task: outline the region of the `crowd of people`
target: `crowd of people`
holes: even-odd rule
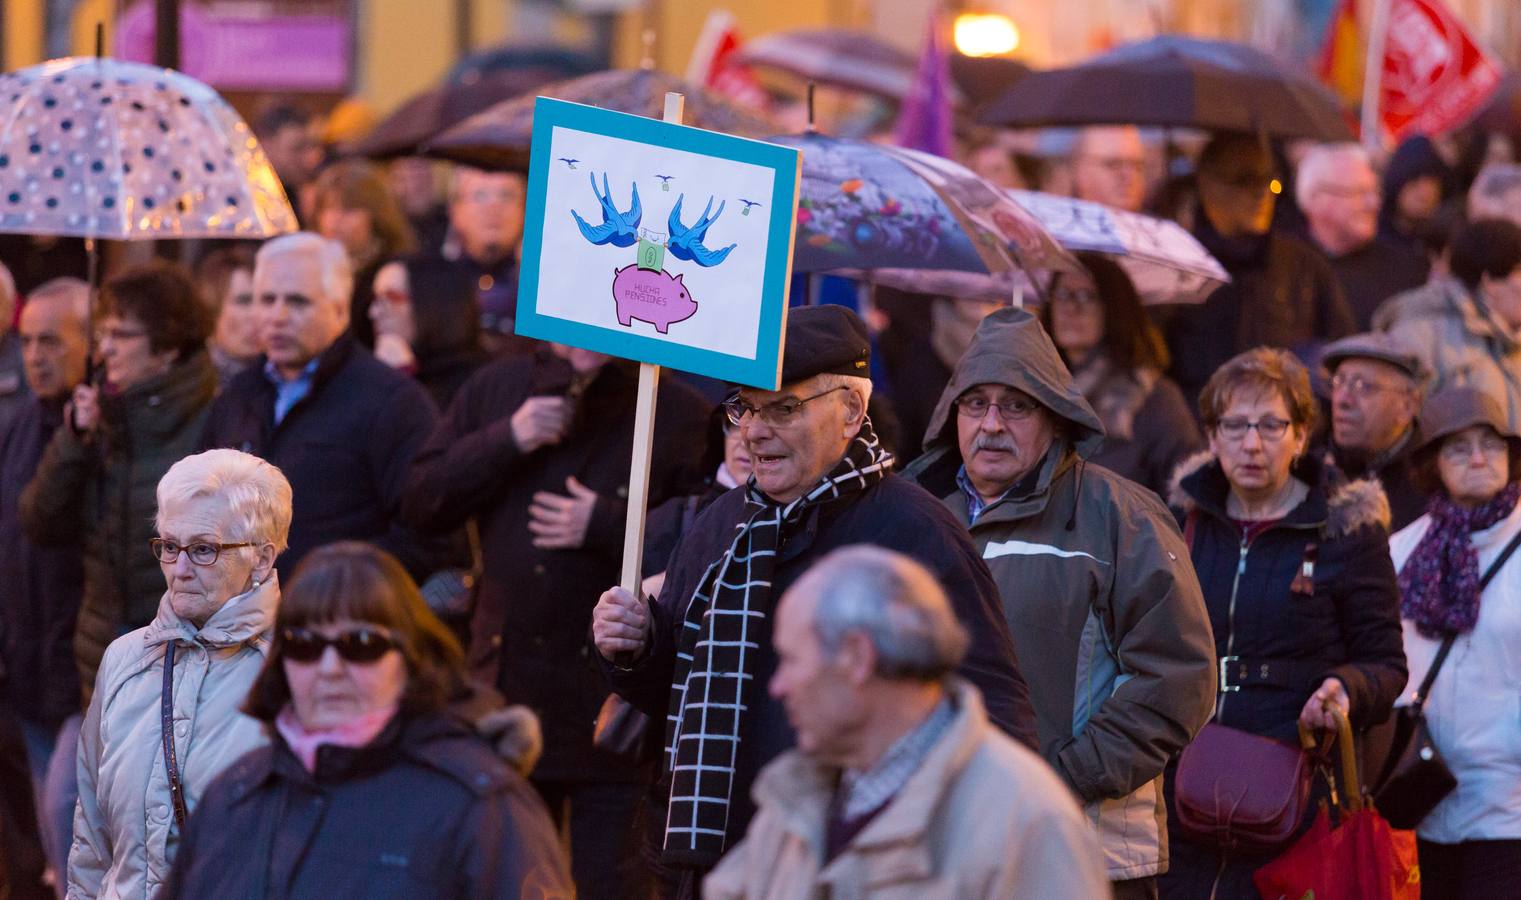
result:
[[[627,361],[514,333],[525,180],[511,173],[322,158],[302,114],[282,108],[255,125],[307,229],[261,243],[203,242],[179,261],[125,262],[107,273],[95,302],[67,245],[6,238],[0,245],[0,897],[837,897],[1256,898],[1253,872],[1280,853],[1179,824],[1184,752],[1207,726],[1290,743],[1345,716],[1361,736],[1381,727],[1421,684],[1431,736],[1458,783],[1417,826],[1424,897],[1487,899],[1521,874],[1521,563],[1511,557],[1521,529],[1521,146],[1480,166],[1448,140],[1412,139],[1382,162],[1352,144],[1272,146],[1257,135],[1215,134],[1182,179],[1155,180],[1141,133],[1122,126],[1081,131],[1066,158],[1035,167],[995,142],[970,142],[967,162],[990,176],[1176,218],[1232,277],[1197,305],[1154,306],[1111,257],[1089,253],[1042,285],[1039,308],[897,293],[863,316],[842,305],[795,305],[787,315],[779,391],[667,372],[659,386],[641,591],[620,588],[638,371]],[[1315,795],[1371,789],[1332,781]]]

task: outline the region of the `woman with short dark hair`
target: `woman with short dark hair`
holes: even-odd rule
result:
[[[1081,252],[1076,255],[1085,273],[1062,272],[1054,281],[1039,316],[1081,390],[1104,424],[1105,436],[1100,450],[1087,459],[1165,495],[1174,467],[1204,444],[1181,390],[1164,373],[1171,363],[1162,335],[1149,319],[1131,279],[1115,261],[1100,254]]]
[[[1221,680],[1214,719],[1220,725],[1297,746],[1297,727],[1328,728],[1333,706],[1360,728],[1384,718],[1405,679],[1394,574],[1388,555],[1388,504],[1376,480],[1341,482],[1329,473],[1317,454],[1306,453],[1318,410],[1306,369],[1289,351],[1257,347],[1230,360],[1210,378],[1200,397],[1200,411],[1210,449],[1181,465],[1171,502],[1180,511],[1213,629]],[[1177,763],[1166,775],[1171,869],[1159,881],[1162,897],[1256,900],[1252,872],[1272,856],[1220,849],[1179,830],[1173,800]]]
[[[1390,538],[1390,553],[1399,571],[1405,648],[1411,671],[1403,696],[1408,698],[1436,671],[1423,708],[1430,735],[1458,784],[1417,826],[1423,897],[1429,900],[1488,900],[1502,884],[1521,884],[1521,655],[1521,555],[1501,556],[1521,534],[1521,438],[1507,425],[1494,399],[1472,389],[1459,388],[1428,398],[1420,418],[1421,445],[1415,455],[1416,473],[1434,487],[1427,513]],[[1497,563],[1499,567],[1485,585],[1480,577]]]
[[[427,608],[397,560],[372,545],[345,541],[316,550],[302,561],[284,591],[271,652],[247,699],[246,712],[264,722],[272,743],[241,758],[208,788],[179,848],[167,897],[197,898],[224,895],[231,885],[242,895],[272,898],[572,898],[569,870],[542,802],[521,776],[506,768],[470,725],[446,712],[446,703],[465,681],[463,654],[455,639]]]
[[[108,280],[101,291],[97,347],[102,366],[99,384],[76,387],[63,427],[56,432],[20,502],[20,520],[28,536],[39,545],[77,547],[84,559],[84,587],[74,646],[87,703],[95,673],[107,645],[124,632],[147,625],[155,616],[165,585],[157,562],[142,550],[154,536],[155,489],[172,464],[196,450],[218,379],[205,348],[212,320],[190,275],[178,265],[154,261]]]
[[[1374,314],[1373,329],[1387,332],[1419,356],[1434,380],[1427,387],[1431,394],[1460,385],[1478,388],[1501,402],[1508,429],[1521,432],[1521,226],[1507,220],[1483,219],[1464,225],[1450,245],[1450,276],[1436,278],[1422,287],[1390,299]]]

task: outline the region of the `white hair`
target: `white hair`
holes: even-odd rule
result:
[[[1353,141],[1313,145],[1303,156],[1296,171],[1295,196],[1301,208],[1307,207],[1313,194],[1330,181],[1334,167],[1337,163],[1349,160],[1357,161],[1371,168],[1371,158],[1363,147]]]
[[[258,457],[232,449],[215,449],[183,458],[170,467],[158,484],[156,526],[162,530],[165,508],[202,497],[221,496],[228,502],[231,520],[226,524],[228,535],[238,541],[274,544],[277,553],[286,549],[292,514],[292,488],[279,468]]]
[[[867,406],[872,395],[873,385],[869,377],[847,375],[832,373],[823,373],[815,377],[819,392],[841,388],[847,388],[858,394],[861,400],[863,411]]]
[[[910,557],[881,547],[863,544],[837,549],[817,561],[788,591],[813,592],[817,599],[812,626],[826,654],[837,651],[847,634],[860,633],[872,643],[877,656],[875,672],[879,677],[896,680],[939,681],[957,667],[966,652],[969,637],[953,613],[943,588],[929,570]]]
[[[322,291],[327,302],[340,304],[347,315],[353,290],[353,269],[346,250],[341,243],[310,232],[303,231],[274,238],[264,243],[256,253],[254,283],[259,284],[259,270],[272,262],[275,257],[288,253],[302,254],[314,257],[320,266]]]
[[[88,326],[90,309],[90,288],[88,283],[81,279],[67,276],[62,276],[50,280],[35,288],[27,298],[27,305],[44,301],[54,301],[63,303],[81,332],[85,331]]]

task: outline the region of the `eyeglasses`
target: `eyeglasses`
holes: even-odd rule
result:
[[[755,415],[761,422],[774,427],[786,425],[793,420],[805,404],[835,391],[844,390],[847,386],[841,385],[804,398],[788,398],[758,407],[747,403],[737,396],[724,402],[723,408],[728,421],[734,425],[740,425],[746,413]]]
[[[1476,451],[1482,451],[1486,459],[1495,459],[1507,451],[1507,441],[1498,435],[1488,434],[1474,440],[1470,439],[1462,440],[1454,438],[1443,444],[1440,451],[1442,458],[1451,462],[1464,462],[1472,459]]]
[[[313,663],[321,659],[327,647],[332,646],[345,662],[366,664],[376,662],[399,645],[394,639],[379,629],[365,627],[343,632],[332,639],[306,628],[286,628],[281,631],[279,651],[284,657],[299,663]]]
[[[1216,426],[1217,432],[1226,439],[1234,442],[1244,440],[1248,431],[1255,430],[1264,442],[1275,442],[1282,439],[1286,434],[1291,422],[1273,417],[1266,417],[1253,423],[1243,418],[1221,419]]]
[[[1383,384],[1369,380],[1359,375],[1347,375],[1338,372],[1331,379],[1332,390],[1344,390],[1358,397],[1366,397],[1376,392],[1388,391],[1404,392],[1408,389],[1397,386]]]
[[[1029,418],[1038,408],[1038,404],[1026,399],[1016,399],[995,403],[980,395],[959,398],[956,403],[959,414],[969,418],[982,419],[990,409],[996,409],[1000,418],[1005,421],[1021,421]]]
[[[194,565],[211,566],[216,563],[222,551],[237,548],[258,546],[253,542],[222,543],[199,541],[184,545],[158,538],[154,538],[149,541],[151,553],[162,563],[171,564],[175,562],[182,551],[186,553]]]
[[[1071,288],[1059,286],[1050,292],[1051,302],[1069,304],[1081,308],[1091,307],[1099,303],[1099,296],[1095,290],[1087,288]]]

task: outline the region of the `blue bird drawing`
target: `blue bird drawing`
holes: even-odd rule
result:
[[[750,201],[740,197],[737,201],[745,205],[741,215],[748,216],[752,207],[763,205],[756,201]]]
[[[669,182],[675,176],[663,175],[657,175],[653,176],[662,182],[662,191],[669,191]]]
[[[618,247],[631,247],[638,239],[637,231],[642,217],[642,209],[636,183],[632,188],[631,208],[625,212],[619,212],[612,201],[606,173],[604,172],[602,190],[598,192],[595,175],[589,172],[589,177],[593,191],[601,207],[604,222],[596,227],[589,225],[575,210],[571,211],[584,237],[594,245],[611,244]]]
[[[560,157],[558,161],[565,162],[570,170],[576,170],[576,163],[580,161],[576,159]]]
[[[733,244],[719,250],[708,249],[702,242],[709,228],[723,212],[724,202],[720,202],[718,209],[710,217],[709,212],[712,208],[712,197],[708,202],[701,217],[689,227],[681,222],[680,215],[684,194],[680,194],[671,211],[668,221],[669,236],[667,248],[672,255],[681,260],[693,261],[702,266],[709,267],[721,264],[737,245]]]

